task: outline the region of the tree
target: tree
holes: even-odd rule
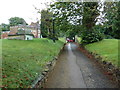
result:
[[[10,27],[11,26],[21,25],[19,24],[23,25],[27,25],[26,21],[22,18],[18,17],[11,17],[9,20]]]
[[[97,21],[97,17],[99,16],[99,11],[98,7],[100,7],[100,4],[97,2],[83,2],[85,3],[81,2],[57,2],[52,5],[51,4],[52,10],[54,13],[56,17],[55,16],[56,20],[56,23],[58,27],[61,31],[65,32],[67,36],[69,33],[70,37],[72,34],[80,34],[82,38],[82,42],[83,44],[87,44],[95,42],[102,40],[102,36],[100,32],[98,30],[94,30],[97,28],[94,28],[95,25]]]
[[[55,25],[56,23],[55,27],[56,29],[54,30],[59,30],[56,32],[61,32],[65,34],[67,37],[69,32],[69,35],[72,31],[73,32],[79,31],[74,29],[78,26],[78,23],[80,26],[81,22],[82,11],[81,7],[82,7],[80,2],[54,2],[56,3],[52,4],[50,10],[54,13],[55,19]]]
[[[106,35],[107,37],[109,35],[113,37],[113,38],[120,39],[120,1],[118,2],[105,2],[104,5],[104,12],[102,12],[106,15],[105,16],[104,18],[107,20],[104,22],[104,28],[105,28],[104,32]]]
[[[0,26],[1,26],[1,30],[4,31],[9,31],[10,30],[10,26],[11,25],[2,23]]]
[[[117,14],[116,12],[116,17],[113,23],[114,35],[113,37],[119,39],[120,39],[120,1],[116,4],[117,10],[116,9]]]
[[[83,21],[82,19],[83,24],[82,22],[84,28],[82,32],[82,36],[80,37],[82,37],[82,41],[80,41],[84,44],[87,44],[95,42],[102,40],[102,36],[100,32],[96,30],[95,29],[94,27],[97,21],[97,17],[99,16],[99,12],[98,8],[99,6],[98,2],[84,2],[83,5]]]
[[[53,29],[52,24],[52,13],[47,10],[42,10],[41,13],[41,32],[43,37],[52,37],[52,27]]]

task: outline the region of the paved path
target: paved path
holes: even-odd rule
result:
[[[100,71],[97,66],[82,53],[78,50],[78,46],[73,43],[68,43],[65,47],[65,48],[61,54],[55,66],[54,70],[50,73],[49,74],[48,80],[45,85],[44,87],[47,88],[111,88],[115,87],[105,75],[101,72]]]

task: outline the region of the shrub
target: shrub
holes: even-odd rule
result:
[[[107,39],[115,39],[110,35],[104,35],[104,38]]]
[[[99,31],[94,29],[92,30],[84,30],[84,32],[82,34],[82,38],[81,43],[83,44],[87,44],[95,42],[97,42],[103,39],[103,34]]]

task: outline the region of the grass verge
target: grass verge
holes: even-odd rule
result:
[[[61,41],[56,41],[56,43],[53,43],[53,41],[48,39],[36,39],[28,41],[22,40],[2,40],[2,83],[3,87],[14,88],[18,88],[23,87],[25,88],[30,87],[31,84],[40,73],[41,72],[44,70],[46,63],[47,63],[52,60],[53,60],[54,57],[57,56],[60,50],[63,46],[64,43]]]
[[[114,65],[118,67],[120,67],[120,63],[118,62],[120,62],[118,58],[118,53],[119,55],[118,50],[118,41],[120,40],[114,39],[106,39],[102,40],[102,41],[90,44],[89,44],[85,46],[88,51],[89,49],[89,51],[100,55],[103,59],[104,60],[108,62],[110,62]]]

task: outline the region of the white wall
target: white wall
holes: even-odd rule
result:
[[[25,35],[25,40],[33,40],[33,36],[29,35]]]

